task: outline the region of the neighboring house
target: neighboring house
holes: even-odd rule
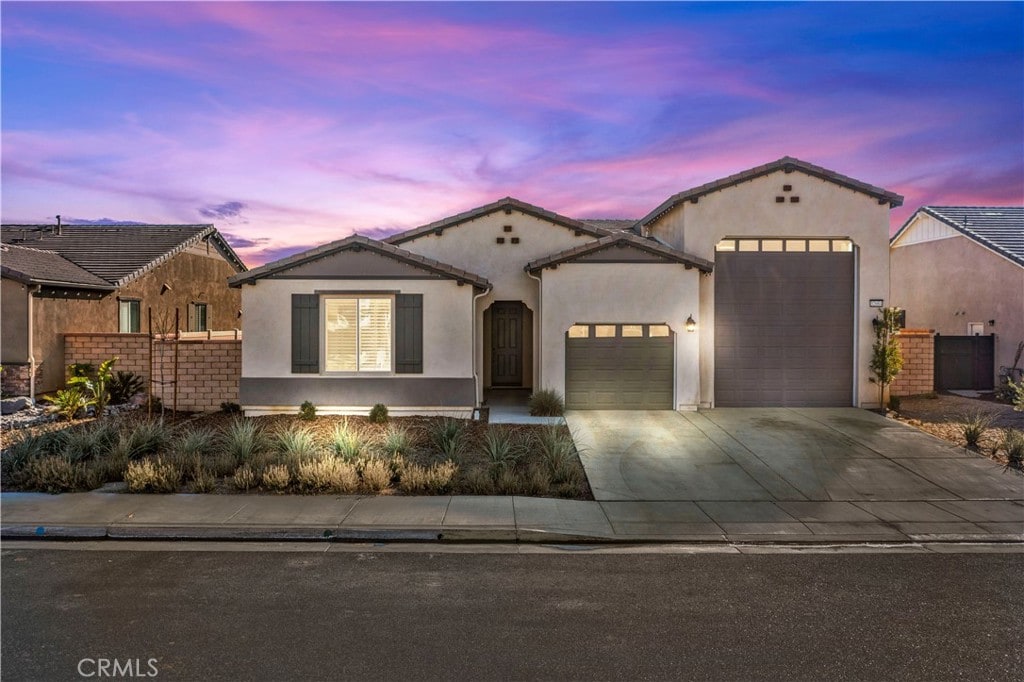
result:
[[[154,333],[174,331],[174,309],[179,308],[181,331],[202,331],[240,327],[240,293],[227,287],[226,278],[247,269],[213,225],[3,225],[0,229],[0,271],[2,275],[2,361],[5,393],[28,393],[32,366],[36,366],[34,392],[47,392],[62,387],[65,379],[63,334],[72,332],[147,333],[149,309],[153,309]]]
[[[549,388],[564,393],[569,409],[692,409],[717,405],[878,405],[868,366],[872,341],[873,300],[888,299],[888,210],[903,200],[899,195],[788,157],[675,195],[639,221],[578,220],[509,198],[377,241],[357,235],[233,276],[230,284],[241,287],[247,327],[265,331],[244,336],[240,401],[248,414],[293,411],[307,399],[324,411],[363,411],[378,401],[399,412],[465,411],[484,402],[489,391],[505,388]]]
[[[931,329],[943,336],[994,336],[993,375],[1002,366],[1012,366],[1018,343],[1024,340],[1024,207],[983,207],[925,206],[918,209],[892,237],[890,259],[891,298],[894,304],[905,309],[907,327]]]

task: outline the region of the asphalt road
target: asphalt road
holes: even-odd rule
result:
[[[360,552],[63,551],[29,548],[2,551],[2,680],[76,680],[80,671],[100,680],[97,659],[115,659],[137,677],[157,672],[157,679],[224,680],[417,679],[474,680],[521,679],[751,679],[796,680],[1021,679],[1024,663],[1024,554],[667,555],[647,554],[459,554]]]

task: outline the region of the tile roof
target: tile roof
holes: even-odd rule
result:
[[[385,242],[397,245],[486,215],[498,210],[516,210],[595,237],[605,236],[609,231],[582,221],[567,217],[511,197],[506,197],[497,201],[388,237]]]
[[[594,241],[585,243],[528,263],[524,269],[529,272],[535,272],[551,266],[557,265],[618,244],[625,244],[685,265],[688,268],[695,267],[706,273],[713,271],[713,263],[668,246],[657,240],[641,237],[629,231],[620,231]]]
[[[903,204],[903,197],[897,194],[793,157],[786,156],[775,161],[743,171],[739,173],[675,194],[638,221],[638,226],[647,226],[679,204],[689,200],[773,173],[781,170],[785,172],[800,171],[804,173],[874,197],[881,203],[888,203],[892,208]]]
[[[180,252],[208,238],[237,270],[244,271],[246,267],[213,225],[61,225],[58,232],[55,225],[23,225],[5,224],[0,227],[0,237],[4,244],[14,244],[39,250],[52,251],[108,282],[117,286],[123,286]]]
[[[891,243],[895,242],[915,218],[921,213],[926,213],[981,244],[1024,267],[1024,206],[993,207],[981,206],[923,206],[910,217],[891,239]]]
[[[12,244],[1,244],[0,249],[0,271],[4,276],[26,284],[39,284],[111,291],[115,289],[113,285],[52,251],[24,247]]]
[[[580,221],[592,226],[612,232],[617,231],[631,230],[638,223],[637,219],[610,219],[582,218]]]
[[[317,260],[342,251],[366,249],[446,278],[470,284],[481,289],[489,289],[491,285],[487,278],[435,260],[421,256],[387,243],[356,234],[267,264],[229,278],[229,286],[238,287],[303,264]]]

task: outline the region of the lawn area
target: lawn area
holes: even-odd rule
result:
[[[7,432],[0,462],[2,489],[56,492],[114,487],[132,492],[403,495],[460,494],[484,495],[507,494],[590,500],[592,496],[570,432],[565,425],[494,425],[448,417],[393,417],[375,424],[365,417],[317,416],[307,421],[295,416],[244,417],[219,413],[176,419],[160,419],[134,415],[57,423],[19,433]]]

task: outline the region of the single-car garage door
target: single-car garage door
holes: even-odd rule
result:
[[[848,406],[853,403],[854,257],[851,243],[844,239],[739,239],[720,241],[715,255],[715,406]]]
[[[576,324],[568,331],[566,337],[566,376],[565,391],[566,407],[570,409],[616,409],[621,410],[672,409],[673,398],[674,332],[665,324]]]

